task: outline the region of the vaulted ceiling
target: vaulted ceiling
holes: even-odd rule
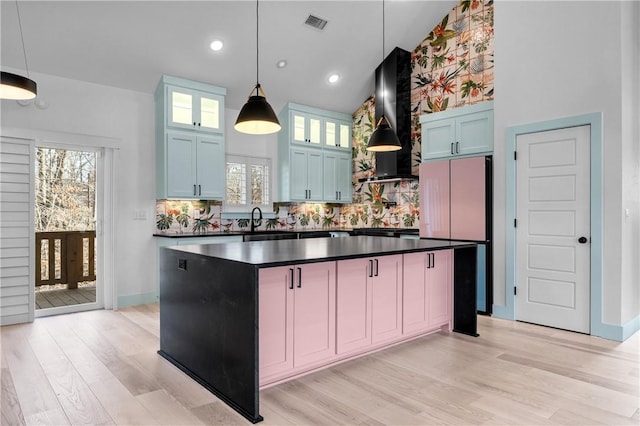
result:
[[[227,107],[240,109],[256,79],[256,2],[250,1],[20,1],[19,7],[29,68],[32,71],[148,93],[152,93],[162,73],[227,87]],[[382,59],[382,1],[285,1],[263,0],[259,3],[260,19],[259,58],[261,83],[271,104],[277,112],[289,101],[347,113],[353,112],[373,91],[373,71]],[[415,48],[455,5],[456,1],[436,1],[386,0],[385,5],[385,53],[398,46],[409,51]],[[15,1],[1,0],[1,37],[0,66],[23,72],[25,68]],[[320,31],[303,24],[310,14],[329,21],[324,30]],[[210,51],[209,44],[215,39],[223,40],[224,48],[219,52]],[[328,84],[327,77],[334,72],[342,76],[338,84]],[[280,70],[275,64],[283,58],[288,65]]]

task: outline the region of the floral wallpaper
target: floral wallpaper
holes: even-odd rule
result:
[[[411,53],[412,157],[412,173],[418,176],[421,157],[421,131],[419,121],[420,115],[492,100],[494,95],[493,79],[494,49],[493,45],[494,27],[494,0],[461,0]],[[419,182],[411,180],[383,183],[358,183],[359,179],[373,176],[375,172],[375,155],[366,151],[366,145],[375,127],[375,99],[372,95],[353,113],[353,203],[348,205],[274,203],[275,218],[263,220],[260,230],[287,229],[291,230],[375,227],[419,228]],[[249,219],[221,219],[222,207],[219,202],[189,201],[158,201],[156,207],[156,227],[159,232],[176,233],[195,233],[248,230]]]
[[[494,9],[493,0],[461,0],[411,53],[412,166],[412,174],[418,175],[421,158],[421,129],[419,121],[420,115],[492,100],[494,95],[493,78],[494,48]],[[375,176],[375,155],[366,151],[366,145],[375,127],[375,99],[372,94],[353,114],[353,138],[354,156],[353,165],[354,203],[362,203],[375,208],[375,193],[393,193],[392,183],[382,183],[377,190],[358,183],[358,179]],[[416,219],[419,210],[418,181],[409,181],[410,190],[402,192],[402,197],[395,197],[399,203],[394,207],[405,220],[404,227],[419,227]],[[386,226],[384,219],[381,226]]]

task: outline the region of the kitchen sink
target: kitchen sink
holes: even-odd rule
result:
[[[282,240],[285,239],[297,239],[299,235],[295,232],[291,232],[283,231],[285,232],[275,231],[264,231],[262,232],[247,233],[242,235],[243,239],[243,242],[254,241]]]

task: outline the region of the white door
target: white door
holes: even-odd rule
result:
[[[524,321],[586,333],[590,331],[590,126],[583,126],[521,135],[516,140],[517,157],[516,166],[517,170],[516,283],[516,319]]]

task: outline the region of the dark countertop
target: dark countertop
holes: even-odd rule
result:
[[[333,260],[337,260],[375,256],[475,246],[475,243],[419,239],[402,239],[390,237],[368,236],[355,236],[348,238],[296,239],[268,241],[236,242],[221,244],[210,244],[175,246],[166,249],[179,251],[264,267],[268,267]]]
[[[256,231],[257,234],[267,234],[271,233],[275,234],[282,233],[311,234],[319,234],[337,232],[345,232],[351,235],[375,235],[388,236],[411,235],[417,235],[420,230],[412,228],[345,228],[341,229],[320,229],[298,230],[286,230],[282,229],[270,230],[264,230]],[[250,233],[250,231],[232,231],[228,232],[220,231],[215,232],[195,233],[190,232],[180,233],[167,233],[157,232],[153,234],[154,237],[175,238],[217,237],[230,236],[242,236]]]

